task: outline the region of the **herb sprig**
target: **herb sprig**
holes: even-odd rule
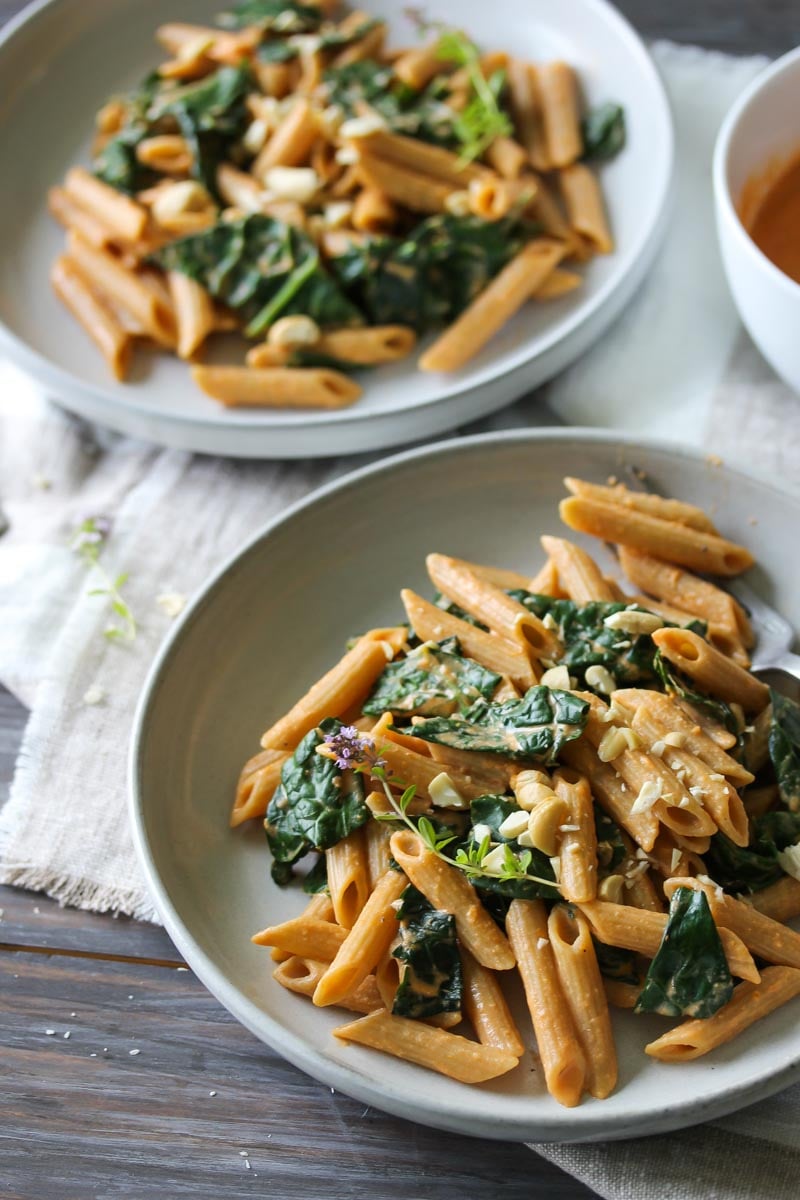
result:
[[[99,577],[101,585],[89,590],[88,595],[106,597],[113,612],[120,621],[110,623],[104,631],[104,636],[111,641],[130,642],[135,640],[137,633],[137,622],[121,590],[128,578],[127,572],[113,577],[106,571],[100,560],[101,552],[111,533],[112,524],[109,518],[102,516],[88,516],[79,524],[70,541],[70,547],[79,557],[83,563]]]
[[[488,78],[484,76],[477,47],[462,32],[455,30],[444,30],[440,36],[437,48],[437,57],[445,61],[454,62],[466,70],[473,94],[453,123],[453,129],[462,144],[461,160],[466,163],[480,157],[498,136],[510,136],[514,132],[509,118],[500,106],[499,99],[505,84],[505,72],[501,70],[494,71]]]

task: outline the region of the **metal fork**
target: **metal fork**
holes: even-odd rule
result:
[[[750,585],[739,579],[727,580],[722,585],[716,578],[712,582],[730,592],[748,611],[756,639],[752,660],[751,671],[777,690],[800,701],[800,656],[790,650],[794,639],[794,630],[788,621],[765,601]],[[655,489],[649,484],[646,473],[631,465],[626,470],[626,485],[633,490],[655,493]]]

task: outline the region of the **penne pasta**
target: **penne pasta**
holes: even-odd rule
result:
[[[567,803],[567,821],[561,825],[560,856],[560,874],[561,894],[566,899],[577,903],[594,899],[597,893],[597,842],[590,787],[586,777],[562,769],[554,775],[555,795]]]
[[[200,285],[187,276],[176,272],[168,272],[168,280],[177,327],[177,352],[180,357],[187,360],[193,357],[216,326],[216,316],[210,296]]]
[[[591,601],[613,601],[616,597],[594,560],[580,547],[564,539],[544,535],[541,539],[541,543],[553,564],[561,586],[572,600],[580,604],[585,604]]]
[[[570,226],[595,253],[605,254],[613,252],[614,244],[609,228],[597,177],[588,167],[580,163],[574,163],[560,170],[558,178]]]
[[[62,255],[54,263],[50,273],[50,282],[57,296],[79,322],[101,351],[116,379],[123,380],[128,370],[131,346],[131,335],[109,309],[98,299],[78,263],[66,255]]]
[[[731,661],[697,634],[689,630],[664,628],[653,633],[653,640],[663,655],[693,680],[702,690],[730,703],[740,704],[746,713],[761,711],[769,702],[769,688],[737,664]]]
[[[480,1042],[507,1052],[518,1058],[523,1055],[525,1048],[496,974],[479,963],[467,949],[461,948],[461,961],[464,980],[464,1006],[465,1014],[472,1025]]]
[[[322,368],[265,368],[194,366],[191,375],[202,391],[227,407],[286,407],[302,409],[339,409],[353,404],[362,393],[361,387],[341,372]]]
[[[370,882],[365,840],[362,829],[358,829],[325,851],[328,885],[336,921],[345,929],[351,929],[367,901],[370,891]]]
[[[107,227],[118,237],[129,242],[135,242],[144,236],[147,217],[146,210],[135,201],[121,194],[80,167],[73,167],[66,173],[64,191],[71,200]]]
[[[116,258],[106,251],[92,246],[73,231],[67,238],[68,255],[84,276],[92,281],[92,287],[130,313],[155,340],[164,345],[173,346],[175,339],[174,317],[170,306],[161,299],[147,284],[146,280],[122,265]]]
[[[554,61],[540,65],[536,70],[544,136],[547,146],[549,163],[556,168],[566,167],[575,162],[583,153],[583,140],[581,135],[576,77],[573,68],[563,61]]]
[[[235,827],[250,819],[264,816],[271,798],[280,782],[280,775],[283,764],[289,756],[287,752],[273,749],[267,749],[252,757],[243,767],[238,780],[235,799],[230,818],[230,827]]]
[[[280,964],[273,972],[273,978],[285,988],[301,995],[312,996],[321,978],[329,964],[293,955]],[[365,1014],[381,1009],[383,1004],[374,976],[368,976],[356,990],[340,999],[338,1006],[356,1012]]]
[[[554,954],[558,976],[586,1063],[585,1087],[589,1093],[599,1099],[607,1098],[617,1083],[617,1059],[606,996],[588,923],[582,915],[574,914],[565,906],[557,905],[550,913],[547,925],[547,935]]]
[[[387,196],[390,200],[415,212],[436,213],[445,210],[447,197],[455,190],[453,185],[428,174],[371,154],[359,143],[355,143],[358,157],[358,175],[363,184]]]
[[[350,931],[340,930],[342,937],[328,968],[316,986],[312,999],[316,1006],[326,1006],[340,1003],[341,999],[357,989],[375,969],[397,934],[397,922],[394,902],[398,900],[407,885],[406,877],[399,871],[390,869],[377,883]]]

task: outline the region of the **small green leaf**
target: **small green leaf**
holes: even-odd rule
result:
[[[705,895],[702,891],[686,887],[676,888],[671,900],[668,922],[658,951],[651,964],[635,1008],[636,1012],[656,1012],[669,1017],[708,1018],[729,1002],[733,993],[733,982],[723,947]]]
[[[584,148],[583,156],[585,160],[605,161],[613,157],[623,149],[626,139],[626,132],[624,110],[619,104],[606,103],[591,109],[582,122],[582,132]]]

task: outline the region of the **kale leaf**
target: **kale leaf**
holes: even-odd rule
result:
[[[517,840],[505,837],[499,833],[499,827],[510,814],[519,810],[518,805],[513,801],[499,795],[486,795],[472,800],[470,807],[470,818],[473,826],[482,824],[490,827],[492,842],[506,843],[518,858],[524,853],[531,857],[525,873],[547,880],[552,878],[553,886],[549,887],[535,879],[522,876],[502,879],[477,874],[469,877],[474,886],[480,893],[489,893],[512,899],[534,899],[538,898],[557,899],[559,895],[552,866],[547,856],[537,849],[521,847]]]
[[[321,854],[308,872],[304,876],[302,882],[302,888],[305,893],[312,895],[329,891],[328,883],[326,855]]]
[[[479,700],[463,715],[428,718],[414,724],[414,736],[458,749],[494,753],[550,765],[555,762],[564,744],[580,736],[585,726],[589,709],[588,702],[580,699],[569,692],[538,685],[530,688],[523,698],[496,703]]]
[[[626,130],[624,110],[619,104],[607,102],[590,110],[584,118],[581,126],[584,149],[583,160],[604,161],[610,159],[623,149],[626,139]]]
[[[729,1001],[733,993],[733,982],[721,940],[704,893],[690,888],[677,888],[672,897],[668,921],[659,949],[649,968],[642,991],[635,1007],[636,1012],[655,1012],[672,1017],[709,1018]]]
[[[309,33],[314,32],[320,25],[323,19],[322,9],[315,3],[304,0],[242,0],[231,9],[221,13],[217,18],[217,24],[223,28],[235,30],[258,24],[266,31],[286,34]]]
[[[126,114],[123,126],[105,145],[94,158],[94,173],[99,179],[118,190],[131,194],[152,185],[160,177],[156,172],[138,161],[135,149],[148,133],[150,126],[148,112],[153,100],[164,80],[154,71],[147,76],[139,86],[122,98]]]
[[[461,655],[456,639],[424,643],[403,659],[387,665],[363,707],[364,714],[380,716],[386,710],[400,716],[405,715],[448,716],[458,710],[463,711],[480,698],[490,700],[500,681],[500,675]]]
[[[597,844],[598,878],[602,879],[613,873],[626,857],[628,852],[619,827],[613,819],[598,805],[594,803],[594,814]]]
[[[792,813],[800,812],[800,706],[771,688],[772,719],[768,737],[769,754],[774,768],[782,801]]]
[[[344,253],[331,260],[331,268],[343,288],[374,324],[403,323],[421,332],[453,321],[519,250],[531,234],[531,227],[513,216],[491,223],[474,216],[460,217],[442,213],[425,219],[402,239],[387,237],[368,238],[361,244],[352,243]]]
[[[379,19],[367,18],[349,32],[343,32],[339,29],[334,28],[318,35],[316,42],[318,51],[323,52],[334,49],[343,48],[360,40],[369,32],[382,23]],[[270,63],[291,61],[300,55],[301,47],[297,41],[276,39],[262,43],[256,53],[259,60]]]
[[[341,108],[347,117],[357,116],[367,108],[379,114],[393,132],[444,146],[456,146],[459,140],[455,127],[459,115],[444,102],[449,90],[444,76],[438,76],[423,90],[415,90],[401,83],[393,73],[392,67],[369,58],[342,66],[329,68],[322,76],[328,103]]]
[[[248,336],[254,336],[280,315],[306,313],[321,325],[347,325],[361,322],[361,316],[321,264],[314,243],[301,231],[281,221],[259,214],[252,214],[231,222],[220,221],[209,229],[166,245],[152,255],[152,260],[164,269],[178,271],[196,280],[213,296],[248,319]]]
[[[394,1001],[392,1011],[394,1015],[418,1019],[428,1018],[442,1013],[460,1011],[463,989],[461,962],[456,942],[455,919],[450,913],[433,908],[422,894],[410,884],[402,894],[398,917],[401,943],[392,953],[402,964],[400,982]]]
[[[594,947],[600,972],[607,978],[636,986],[640,983],[640,976],[637,965],[637,956],[633,951],[608,945],[593,938]]]
[[[268,806],[265,825],[268,843],[274,859],[272,876],[281,887],[291,879],[291,865],[312,850],[321,851],[336,844],[369,819],[370,813],[364,801],[363,777],[353,772],[342,772],[331,759],[317,754],[316,749],[342,725],[337,719],[327,719],[304,737],[293,754],[283,765],[280,784]]]
[[[713,837],[708,851],[704,857],[709,875],[727,891],[732,893],[757,892],[777,881],[785,874],[778,863],[778,853],[800,840],[800,813],[779,810],[766,813],[751,820],[752,835],[748,847],[739,847],[721,832]]]

